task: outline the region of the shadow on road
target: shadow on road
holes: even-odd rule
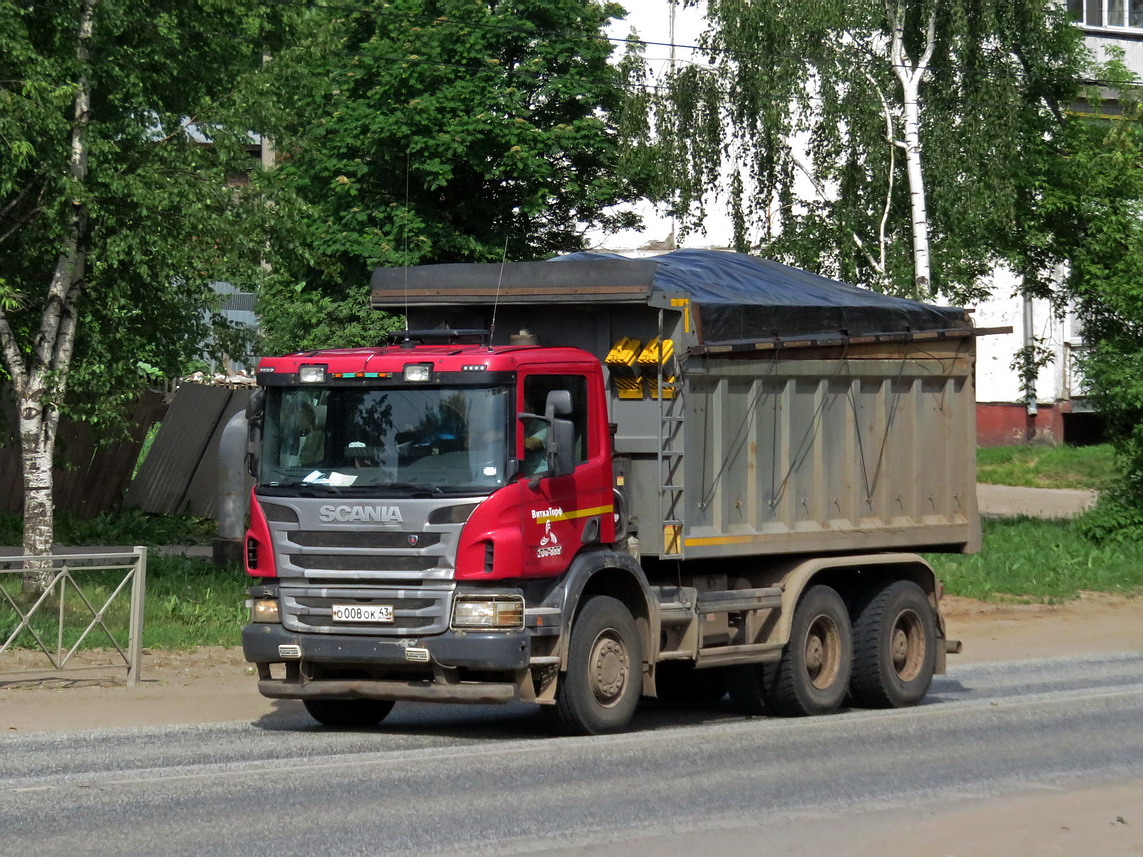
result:
[[[274,701],[272,712],[250,724],[263,731],[309,731],[325,733],[343,731],[372,732],[479,740],[497,739],[514,740],[553,737],[536,705],[521,703],[502,706],[399,703],[382,723],[372,729],[344,730],[321,726],[308,715],[300,702],[289,700]],[[727,699],[704,706],[644,700],[640,705],[627,731],[645,732],[668,728],[697,727],[719,722],[742,720],[742,716],[732,711]]]

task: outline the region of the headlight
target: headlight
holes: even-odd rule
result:
[[[251,608],[251,621],[255,623],[276,623],[280,621],[279,616],[279,607],[277,599],[258,599],[253,601]]]
[[[325,381],[326,366],[322,365],[304,365],[299,367],[299,381],[302,383],[321,383]]]
[[[454,604],[452,625],[454,629],[518,629],[524,627],[524,604],[522,596],[459,596]]]

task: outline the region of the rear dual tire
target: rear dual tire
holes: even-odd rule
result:
[[[826,714],[838,709],[845,700],[848,689],[852,659],[852,633],[846,605],[835,589],[817,584],[806,591],[796,606],[791,627],[790,639],[776,663],[738,667],[731,672],[730,692],[733,707],[742,714],[753,715],[771,713],[783,716],[800,716]]]
[[[938,640],[935,612],[921,587],[912,581],[900,580],[865,590],[850,612],[836,590],[818,584],[807,591],[795,609],[789,642],[777,663],[736,668],[731,672],[730,691],[733,706],[742,714],[755,715],[770,713],[786,716],[825,714],[838,709],[849,698],[853,705],[866,708],[906,707],[918,703],[928,693],[935,671]]]
[[[900,580],[870,592],[855,606],[853,624],[854,650],[851,695],[856,706],[871,708],[889,708],[910,706],[920,701],[928,692],[935,670],[938,640],[935,613],[924,592],[915,582]]]

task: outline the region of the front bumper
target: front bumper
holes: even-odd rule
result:
[[[397,640],[345,635],[295,633],[277,624],[249,624],[242,628],[243,648],[246,660],[259,665],[259,692],[271,698],[320,699],[370,698],[396,700],[471,703],[507,703],[519,698],[518,683],[502,681],[506,673],[517,674],[529,667],[531,648],[528,632],[449,632],[424,638]],[[360,670],[366,677],[322,676],[324,668],[335,668],[336,672]],[[285,678],[271,678],[269,664],[286,663]],[[370,672],[384,671],[391,666],[395,674],[376,678],[367,677]],[[479,672],[495,673],[488,682],[480,680]],[[299,653],[290,657],[282,655],[282,646]]]

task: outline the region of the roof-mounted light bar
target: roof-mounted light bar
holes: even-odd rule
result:
[[[439,328],[427,330],[405,330],[388,332],[387,337],[391,343],[400,343],[402,347],[411,348],[418,344],[440,343],[449,344],[476,344],[490,347],[492,335],[490,331],[483,329],[453,329]]]

